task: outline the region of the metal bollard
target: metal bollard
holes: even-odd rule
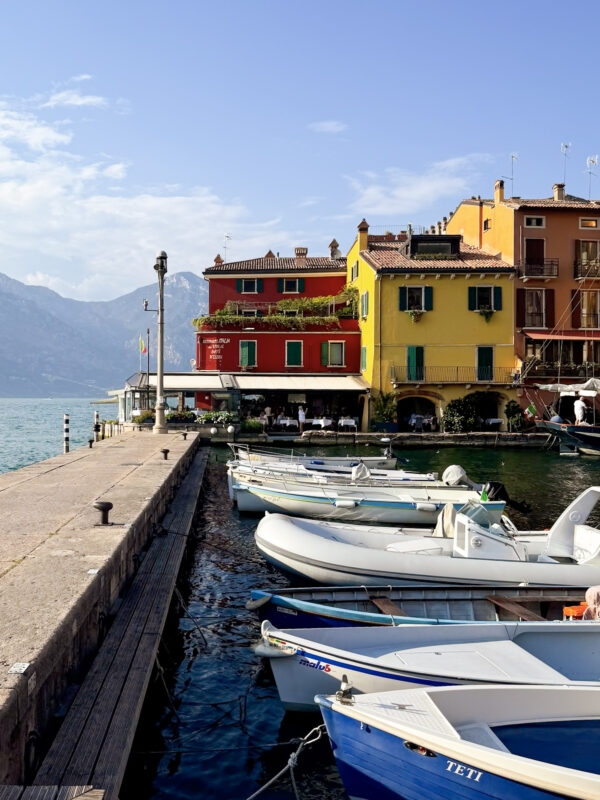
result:
[[[182,432],[182,434],[181,434],[184,441],[187,440],[187,432]]]
[[[70,419],[69,414],[64,414],[63,419],[63,453],[69,453],[70,447]]]
[[[113,503],[106,501],[96,501],[92,506],[99,511],[101,515],[101,525],[109,525],[109,518],[108,520],[110,510],[113,508]]]
[[[94,442],[94,439],[89,439],[88,441],[89,447],[91,450]]]
[[[160,451],[163,455],[164,460],[166,460],[168,459],[169,449],[168,449],[164,448],[166,449],[161,449],[161,451]]]

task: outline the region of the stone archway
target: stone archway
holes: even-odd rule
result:
[[[423,430],[423,419],[427,420],[426,429],[438,429],[438,416],[435,402],[432,398],[421,395],[406,395],[399,398],[397,404],[397,411],[398,431]]]

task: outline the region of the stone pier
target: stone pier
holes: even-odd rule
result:
[[[199,444],[198,433],[156,436],[145,432],[124,434],[0,476],[0,784],[19,783],[31,779],[47,736],[65,709],[61,706],[68,698],[68,691],[77,685],[103,637],[123,591],[137,569],[140,554],[151,537],[154,523],[163,516],[175,491],[187,471]],[[113,503],[108,525],[100,525],[100,514],[92,505],[98,500]],[[170,450],[165,460],[163,449]]]

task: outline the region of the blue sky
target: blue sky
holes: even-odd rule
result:
[[[0,236],[3,256],[0,272],[82,299],[108,299],[153,280],[152,265],[157,248],[169,252],[169,270],[201,272],[223,248],[224,233],[230,234],[228,260],[262,256],[269,248],[290,255],[295,245],[307,245],[311,255],[325,254],[334,235],[346,252],[364,215],[373,227],[434,223],[468,195],[490,196],[495,178],[510,174],[510,152],[516,152],[515,195],[548,196],[563,174],[561,142],[571,142],[567,168],[567,191],[587,197],[586,157],[600,151],[594,38],[598,21],[597,3],[515,2],[490,5],[479,2],[312,0],[137,1],[92,3],[5,0],[2,6],[0,65]],[[600,182],[593,178],[592,197],[600,197]]]

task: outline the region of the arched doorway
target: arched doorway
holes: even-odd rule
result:
[[[401,398],[398,402],[397,407],[397,413],[398,427],[399,431],[437,430],[438,426],[437,424],[436,409],[434,402],[428,398],[420,396],[410,396]]]
[[[477,391],[466,395],[464,399],[468,407],[467,416],[471,419],[474,430],[489,430],[491,426],[497,426],[501,424],[494,421],[501,419],[499,410],[499,406],[501,398],[498,392],[492,391]]]

